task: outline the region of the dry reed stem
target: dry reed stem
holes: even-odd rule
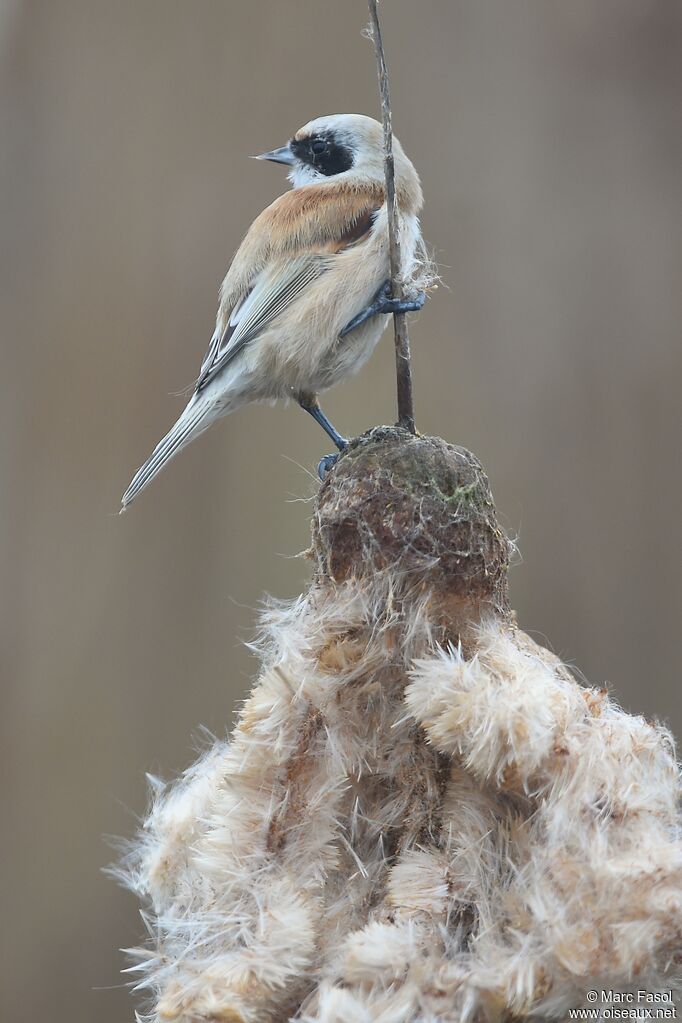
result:
[[[404,299],[404,288],[400,270],[401,265],[400,244],[395,189],[391,98],[389,79],[380,25],[377,0],[368,0],[370,19],[370,32],[376,55],[382,117],[385,159],[385,170],[391,290],[392,298]],[[395,345],[398,415],[398,424],[415,434],[415,424],[409,336],[406,314],[394,313],[394,341]]]

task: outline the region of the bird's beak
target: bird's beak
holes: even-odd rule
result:
[[[288,165],[292,165],[296,162],[295,157],[289,145],[258,155],[253,158],[260,160],[265,160]]]

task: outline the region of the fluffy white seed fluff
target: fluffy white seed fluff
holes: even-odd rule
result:
[[[671,738],[664,729],[621,711],[603,691],[581,687],[559,661],[506,622],[491,619],[476,627],[463,648],[439,648],[439,615],[432,595],[423,590],[395,598],[389,575],[368,583],[316,584],[305,598],[272,609],[266,617],[262,672],[228,743],[219,742],[173,786],[154,785],[152,809],[124,872],[143,900],[149,930],[149,946],[135,953],[140,986],[150,993],[149,1021],[183,1023],[273,1023],[295,1018],[311,1023],[452,1023],[537,1017],[560,1020],[594,988],[673,988],[678,980],[682,931],[682,846],[680,842],[679,779]]]

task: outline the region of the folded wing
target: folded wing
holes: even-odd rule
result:
[[[371,230],[381,199],[371,191],[365,194],[354,191],[340,197],[337,191],[334,197],[319,188],[304,188],[285,193],[259,216],[242,243],[223,285],[221,296],[221,316],[202,364],[196,387],[198,394],[258,335],[328,269],[335,255],[362,242]]]
[[[197,392],[205,388],[238,353],[279,315],[315,280],[326,270],[326,258],[318,254],[308,254],[294,258],[286,264],[279,263],[276,268],[266,268],[257,275],[250,290],[233,308],[227,327],[222,330],[217,327],[203,361],[196,387]]]

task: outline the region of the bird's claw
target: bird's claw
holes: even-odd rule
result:
[[[335,453],[324,456],[319,463],[317,469],[317,473],[320,481],[324,482],[328,473],[336,463],[339,457],[338,453]]]
[[[383,285],[380,296],[377,300],[378,312],[385,314],[414,312],[419,311],[423,308],[426,299],[426,295],[425,291],[421,290],[416,291],[412,297],[399,299],[392,298],[388,293],[390,285]]]
[[[424,305],[427,293],[418,290],[412,298],[395,299],[390,296],[391,282],[387,281],[381,287],[370,305],[353,318],[340,332],[339,338],[343,338],[349,333],[368,320],[376,315],[400,313],[405,313],[413,311],[419,311]]]

